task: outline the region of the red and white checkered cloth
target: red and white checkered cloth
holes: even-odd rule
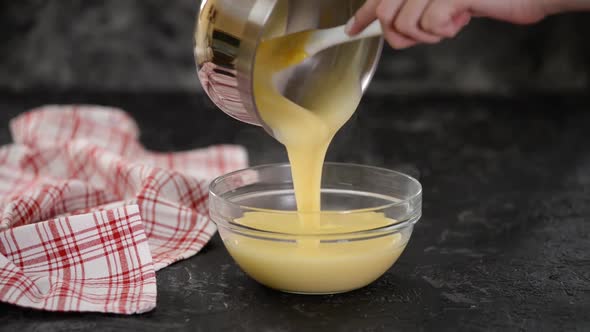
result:
[[[166,154],[147,152],[138,141],[139,133],[135,122],[119,109],[94,106],[48,106],[25,113],[9,123],[15,144],[0,147],[0,301],[28,307],[54,311],[91,311],[129,314],[149,311],[156,306],[156,288],[155,271],[195,254],[209,241],[216,229],[209,219],[207,210],[208,184],[215,176],[247,166],[247,153],[238,146],[219,146],[187,152]]]

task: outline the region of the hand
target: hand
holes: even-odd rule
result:
[[[476,16],[487,17],[518,24],[525,24],[534,23],[541,20],[548,14],[548,2],[554,2],[558,0],[367,0],[365,4],[359,9],[348,25],[348,33],[352,35],[357,34],[376,19],[381,22],[384,33],[384,37],[393,48],[402,49],[421,43],[436,43],[445,38],[451,38],[458,34],[461,29],[469,23],[472,17]]]

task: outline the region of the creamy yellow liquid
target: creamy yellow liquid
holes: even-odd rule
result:
[[[292,36],[266,40],[260,47],[257,54],[254,78],[254,93],[258,109],[264,121],[273,131],[275,137],[286,147],[291,165],[298,213],[284,214],[257,212],[248,213],[236,222],[253,228],[289,234],[321,234],[346,233],[386,226],[396,222],[379,213],[343,214],[321,213],[320,189],[323,163],[327,149],[333,137],[354,112],[361,98],[360,74],[362,55],[362,48],[352,57],[337,58],[333,72],[316,85],[326,89],[311,89],[310,93],[302,98],[301,106],[283,97],[273,84],[273,75],[305,59],[304,45],[309,33],[300,33]],[[379,277],[398,259],[407,242],[399,233],[378,238],[355,241],[329,243],[321,242],[312,236],[298,238],[296,242],[279,242],[222,233],[229,252],[244,271],[258,281],[270,287],[290,292],[307,293],[333,293],[346,291],[365,286]]]
[[[326,242],[319,243],[312,241],[284,242],[264,240],[243,236],[232,236],[226,240],[225,244],[232,256],[244,271],[259,282],[272,288],[290,292],[323,294],[344,292],[362,287],[374,281],[389,269],[401,254],[407,241],[403,240],[401,234],[395,234],[373,239],[363,239],[356,236],[357,241],[339,242],[334,243]],[[379,213],[364,213],[356,215],[340,215],[325,213],[321,215],[322,232],[338,232],[370,229],[391,224],[391,220]],[[239,222],[255,228],[281,232],[297,231],[301,229],[301,222],[297,214],[287,214],[279,217],[274,213],[257,212],[245,215]],[[293,238],[289,236],[283,236],[285,241]]]

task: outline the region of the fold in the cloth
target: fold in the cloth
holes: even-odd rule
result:
[[[139,143],[137,125],[125,112],[116,109],[94,106],[47,106],[26,113],[10,122],[14,144],[0,147],[0,273],[0,300],[18,305],[56,311],[93,311],[119,313],[145,312],[155,307],[156,294],[155,271],[177,261],[194,255],[207,243],[216,230],[207,214],[207,185],[216,176],[247,166],[247,154],[242,147],[225,145],[185,152],[164,154],[149,152]]]

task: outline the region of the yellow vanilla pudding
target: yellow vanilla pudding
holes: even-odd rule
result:
[[[319,241],[320,236],[308,236],[308,240],[300,237],[295,241],[276,241],[282,237],[274,235],[273,240],[263,240],[259,238],[230,234],[224,241],[229,252],[241,268],[254,279],[268,287],[289,292],[314,294],[338,293],[360,288],[374,281],[387,271],[403,252],[408,239],[399,233],[373,238],[357,235],[349,236],[346,241],[329,242],[325,240]],[[390,225],[393,221],[381,214],[369,212],[351,215],[323,213],[318,216],[325,230],[319,232],[351,232]],[[307,227],[301,225],[302,219],[296,214],[278,215],[272,212],[250,212],[237,222],[253,228],[273,231],[296,232],[307,231]],[[282,236],[286,240],[290,236]]]

